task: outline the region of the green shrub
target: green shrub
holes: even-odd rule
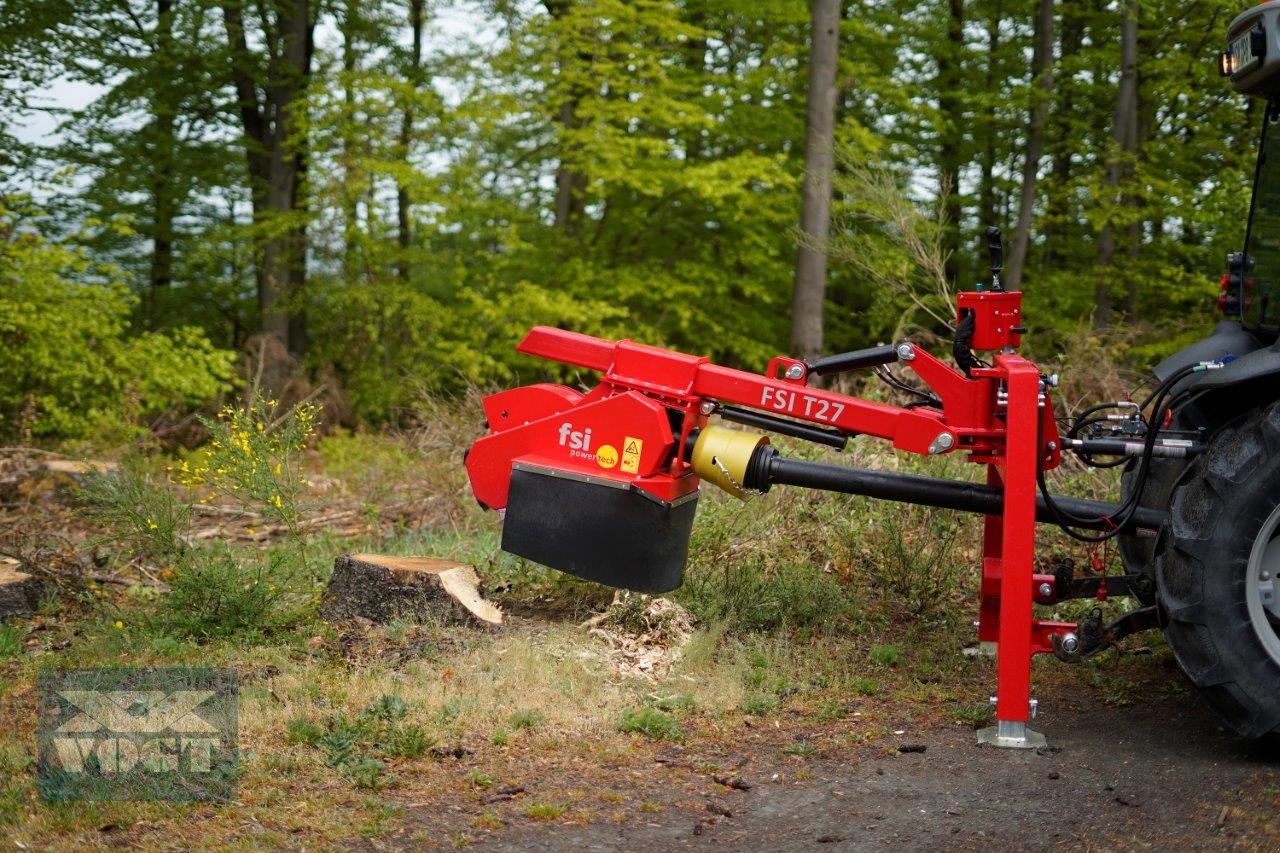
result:
[[[776,710],[779,704],[777,696],[771,693],[756,691],[751,691],[744,697],[741,707],[742,712],[750,716],[765,716]]]
[[[202,640],[251,632],[266,632],[285,625],[294,614],[284,605],[301,573],[307,569],[306,542],[300,529],[302,480],[298,464],[300,452],[314,429],[316,410],[309,406],[298,406],[280,415],[270,401],[252,399],[242,408],[225,408],[216,420],[204,420],[213,437],[207,447],[177,465],[176,475],[183,485],[224,496],[286,528],[283,544],[270,550],[245,553],[220,544],[192,544],[188,536],[192,503],[179,498],[167,484],[155,480],[136,459],[116,471],[91,477],[82,492],[84,515],[109,530],[112,542],[128,553],[157,565],[168,579],[168,591],[158,599],[153,625],[168,635]]]
[[[243,559],[224,547],[210,547],[191,552],[174,567],[168,593],[161,600],[157,619],[160,627],[172,634],[202,639],[233,636],[241,633],[269,630],[283,624],[284,616],[276,612],[283,592],[273,580],[273,564]]]
[[[419,758],[437,744],[436,739],[419,726],[403,723],[409,709],[398,693],[387,693],[368,705],[353,719],[344,714],[338,714],[321,723],[297,716],[286,725],[290,742],[312,746],[323,752],[325,765],[338,769],[358,787],[373,789],[384,787],[391,781],[384,773],[386,758]]]
[[[191,513],[191,504],[182,501],[169,489],[154,479],[137,460],[130,460],[113,472],[90,474],[79,494],[87,517],[111,532],[113,543],[127,547],[134,554],[154,562],[170,563],[180,558],[185,549],[182,539],[187,532]]]
[[[895,667],[901,662],[902,656],[901,651],[898,646],[890,644],[878,644],[871,647],[869,654],[870,658],[875,664],[886,667]]]
[[[645,706],[637,709],[627,709],[623,711],[618,726],[619,730],[625,733],[637,733],[656,740],[677,740],[682,735],[675,719],[671,716],[654,708]]]
[[[524,812],[525,816],[536,821],[550,821],[559,818],[564,812],[564,808],[558,805],[537,803],[533,803],[525,807]]]
[[[385,694],[366,708],[362,713],[362,717],[368,720],[377,721],[393,722],[403,719],[407,712],[406,706],[401,696],[397,693]]]
[[[91,263],[83,250],[50,242],[21,224],[19,215],[0,201],[0,356],[0,437],[105,438],[114,440],[143,429],[138,425],[173,411],[201,406],[232,387],[234,353],[215,348],[200,330],[183,328],[164,333],[132,332],[129,318],[137,300],[123,282],[120,270]]]
[[[653,702],[654,706],[663,712],[678,713],[687,713],[692,711],[696,708],[697,702],[696,697],[688,693],[681,693],[672,695],[656,697]]]
[[[183,461],[177,474],[182,484],[194,488],[207,488],[288,527],[291,534],[298,535],[297,525],[301,516],[300,498],[305,487],[297,461],[309,438],[315,431],[318,410],[309,404],[299,405],[281,415],[275,402],[258,397],[248,401],[243,407],[225,407],[215,419],[201,418],[201,422],[210,432],[210,442],[190,459]]]
[[[407,725],[392,729],[385,735],[380,744],[382,751],[389,756],[409,759],[421,757],[437,744],[437,740],[420,727],[415,725]]]

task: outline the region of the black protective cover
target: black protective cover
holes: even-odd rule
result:
[[[656,500],[631,487],[619,487],[516,467],[512,473],[501,546],[502,550],[587,580],[643,593],[663,593],[681,585],[697,500],[696,494],[672,506]]]

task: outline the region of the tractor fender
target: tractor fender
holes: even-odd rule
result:
[[[1153,370],[1156,380],[1162,381],[1184,366],[1198,362],[1231,359],[1237,361],[1260,349],[1261,345],[1255,338],[1243,329],[1238,321],[1224,320],[1218,323],[1209,337],[1188,346],[1160,362]],[[1215,377],[1225,371],[1209,374]]]
[[[1183,366],[1201,361],[1220,360],[1227,362],[1225,368],[1192,375],[1175,386],[1179,395],[1186,391],[1184,404],[1178,408],[1178,419],[1188,426],[1201,427],[1210,433],[1247,412],[1255,410],[1280,397],[1280,341],[1265,346],[1234,321],[1222,321],[1215,329],[1213,335],[1178,352],[1157,366],[1154,371],[1157,379],[1163,379]]]

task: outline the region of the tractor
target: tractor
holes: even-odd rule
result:
[[[1208,337],[1156,365],[1145,397],[1092,404],[1070,419],[1057,417],[1052,399],[1057,380],[1017,353],[1027,327],[1020,294],[1003,288],[1001,233],[986,229],[991,281],[957,294],[952,349],[944,358],[909,340],[804,361],[779,355],[758,373],[721,366],[701,357],[624,340],[614,342],[556,328],[536,327],[517,346],[519,352],[601,374],[589,391],[547,382],[514,388],[484,398],[485,434],[470,446],[464,462],[477,502],[502,514],[502,550],[591,581],[647,593],[668,592],[681,584],[700,487],[704,481],[743,499],[785,485],[977,513],[984,519],[976,640],[996,657],[995,725],[978,733],[979,741],[1007,748],[1038,748],[1046,739],[1027,727],[1038,707],[1031,695],[1030,661],[1039,653],[1078,663],[1138,631],[1162,629],[1179,665],[1217,714],[1244,738],[1280,733],[1280,367],[1280,132],[1268,130],[1280,120],[1280,0],[1249,9],[1231,22],[1219,69],[1234,89],[1266,104],[1244,246],[1229,255],[1217,302],[1225,317]],[[854,437],[888,440],[896,450],[928,456],[955,454],[982,467],[982,483],[787,458],[771,445],[767,432],[843,450]],[[1049,523],[1091,548],[1115,539],[1124,573],[1077,576],[1071,561],[1036,562],[1036,525]],[[1045,479],[1068,452],[1090,466],[1120,471],[1120,501],[1111,503],[1052,494]],[[901,407],[829,390],[822,378],[868,369],[912,397]],[[1035,608],[1110,597],[1132,601],[1129,611],[1105,624],[1097,606],[1074,623],[1042,618]]]

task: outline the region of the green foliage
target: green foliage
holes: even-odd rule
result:
[[[324,736],[325,731],[322,726],[309,717],[305,716],[295,716],[286,722],[286,738],[290,744],[310,746],[316,746]]]
[[[141,424],[199,406],[232,387],[232,353],[216,349],[202,333],[186,326],[166,333],[131,333],[129,318],[136,302],[121,280],[119,271],[93,260],[84,249],[48,241],[24,221],[24,216],[0,199],[0,333],[6,344],[0,351],[0,436],[68,438],[116,436],[137,430]]]
[[[680,728],[675,718],[668,714],[649,706],[624,710],[618,722],[618,730],[625,733],[636,733],[655,740],[678,740],[681,736]]]
[[[315,430],[318,408],[309,404],[298,405],[281,414],[275,401],[255,397],[242,406],[227,406],[215,419],[201,418],[201,422],[210,433],[210,440],[195,456],[194,460],[181,462],[178,477],[184,485],[194,488],[207,487],[212,493],[225,496],[248,508],[256,509],[296,534],[301,510],[299,502],[304,487],[297,465],[298,456]]]
[[[473,22],[477,36],[454,43],[427,30],[416,53],[407,3],[385,1],[317,7],[315,55],[298,82],[304,103],[286,141],[306,160],[306,179],[281,209],[264,210],[264,178],[245,166],[243,103],[226,71],[241,68],[251,91],[270,91],[273,6],[247,4],[248,51],[237,48],[216,8],[128,1],[24,8],[3,43],[0,132],[28,118],[51,79],[91,84],[100,96],[68,113],[57,145],[0,145],[0,180],[34,180],[39,159],[64,169],[48,222],[5,227],[6,274],[0,332],[14,326],[21,342],[0,358],[0,434],[85,437],[204,405],[230,382],[229,355],[262,327],[255,291],[266,281],[263,239],[289,234],[307,277],[285,300],[305,338],[289,341],[302,366],[350,406],[336,414],[351,425],[402,421],[424,389],[448,393],[535,378],[579,381],[573,370],[529,361],[513,347],[534,323],[665,344],[755,369],[786,346],[802,176],[810,10],[800,1],[576,0],[560,3],[434,4],[427,9]],[[1259,108],[1246,112],[1215,75],[1214,52],[1239,0],[1182,1],[1158,8],[1138,3],[1138,143],[1122,154],[1114,142],[1121,3],[1058,3],[1052,81],[1024,281],[1033,355],[1046,360],[1069,348],[1095,309],[1095,289],[1108,293],[1119,317],[1142,332],[1123,353],[1136,366],[1158,358],[1212,321],[1210,297],[1223,252],[1240,247]],[[1030,69],[1036,3],[883,1],[844,8],[835,143],[839,150],[825,328],[829,350],[852,349],[907,334],[949,336],[948,292],[987,275],[977,236],[990,223],[1014,234],[1031,109],[1043,97]],[[1097,238],[1106,227],[1119,237],[1116,257],[1100,259]],[[37,236],[36,224],[61,235],[55,245]],[[1109,163],[1122,167],[1115,187],[1106,178]]]
[[[559,805],[540,803],[532,803],[524,808],[523,812],[525,816],[533,820],[542,822],[556,820],[564,813],[564,807]]]
[[[0,623],[0,660],[16,657],[22,653],[24,640],[27,632],[24,626],[17,624],[8,624]]]
[[[703,501],[690,549],[691,564],[678,598],[706,623],[723,623],[737,631],[834,630],[850,622],[858,610],[856,591],[844,586],[836,575],[821,570],[833,541],[838,542],[850,520],[840,517],[847,509],[839,498],[823,503],[824,522],[831,521],[832,527],[816,526],[809,512],[818,502],[783,500],[771,503],[766,512],[716,495]],[[782,531],[812,530],[816,535],[782,535]]]
[[[213,547],[192,551],[179,561],[173,570],[157,621],[165,632],[203,639],[232,636],[273,629],[284,617],[276,613],[284,597],[277,564],[252,559],[223,548]]]
[[[766,716],[774,712],[779,704],[778,698],[773,694],[759,691],[751,691],[744,697],[741,707],[742,712],[749,716]]]
[[[154,562],[170,562],[179,558],[185,550],[183,536],[187,533],[191,512],[190,505],[180,500],[174,492],[157,481],[139,460],[128,460],[120,470],[108,473],[94,472],[89,475],[79,494],[86,517],[112,532],[114,538],[134,553]]]
[[[902,654],[898,646],[890,644],[878,644],[871,647],[869,654],[871,661],[879,666],[888,667],[895,667],[901,662]]]
[[[341,714],[335,714],[322,723],[308,717],[295,717],[286,724],[289,741],[321,750],[327,766],[340,770],[357,788],[380,789],[394,780],[386,774],[385,758],[419,759],[437,744],[437,740],[419,726],[404,722],[409,709],[397,693],[387,693],[371,703],[354,718]]]
[[[541,725],[545,719],[540,712],[527,710],[518,710],[511,715],[508,720],[508,724],[514,729],[518,730],[525,729],[532,729]]]
[[[171,483],[159,482],[138,459],[127,461],[119,470],[90,477],[81,493],[85,516],[112,531],[113,541],[124,553],[152,563],[169,584],[151,617],[154,629],[172,637],[202,640],[271,631],[298,617],[299,605],[310,600],[304,538],[299,528],[301,483],[297,456],[314,428],[314,408],[303,405],[278,414],[272,403],[252,398],[243,409],[228,408],[216,419],[205,422],[213,437],[211,444],[177,466],[175,473],[185,486],[213,490],[286,527],[284,547],[256,553],[234,550],[224,544],[195,543],[190,540],[191,492],[181,498]]]

